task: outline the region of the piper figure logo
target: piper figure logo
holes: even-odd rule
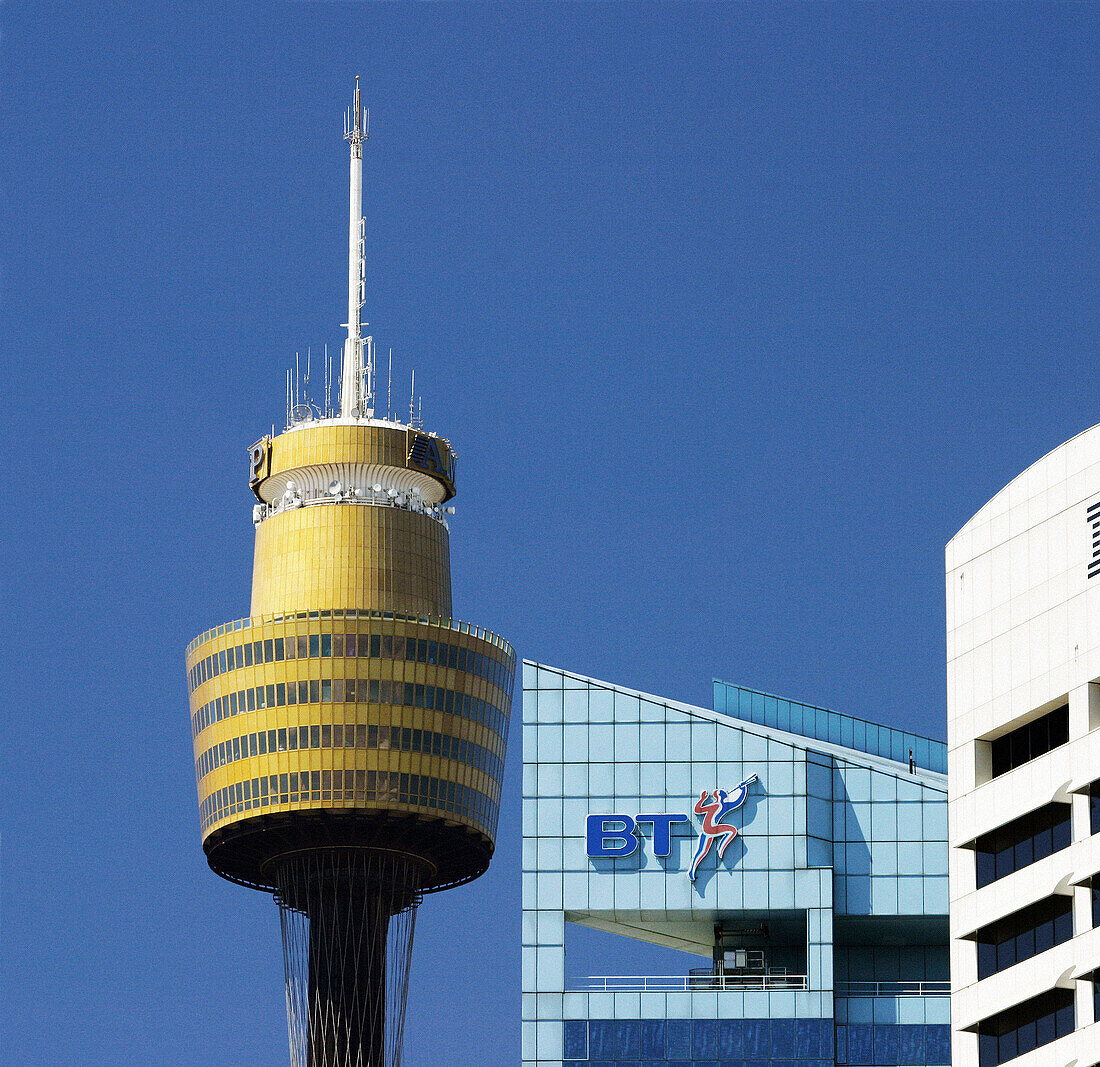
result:
[[[690,880],[694,882],[700,863],[707,854],[716,838],[722,838],[717,853],[719,861],[737,834],[737,828],[720,821],[746,802],[749,785],[757,780],[757,774],[753,775],[741,782],[731,795],[722,789],[714,791],[713,799],[708,799],[711,795],[705,790],[693,807],[695,814],[704,816],[702,828],[688,874]]]

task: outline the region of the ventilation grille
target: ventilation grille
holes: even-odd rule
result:
[[[1092,550],[1089,558],[1087,575],[1089,580],[1100,573],[1100,500],[1087,508],[1086,519],[1091,531],[1091,540]]]

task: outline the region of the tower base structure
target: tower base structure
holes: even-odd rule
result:
[[[400,852],[352,847],[304,850],[284,857],[275,864],[276,898],[280,911],[292,1067],[394,1067],[399,1064],[416,912],[427,875],[423,862]]]

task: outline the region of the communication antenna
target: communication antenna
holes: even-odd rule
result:
[[[389,365],[388,376],[387,399],[387,420],[391,419],[392,407],[392,346],[389,349]]]
[[[332,417],[331,400],[331,375],[332,363],[327,351],[327,343],[325,347],[324,372],[325,400],[325,418]]]
[[[374,344],[372,335],[365,338],[366,356],[366,370],[364,390],[365,401],[361,406],[360,416],[364,414],[368,418],[372,418],[374,414]]]
[[[366,409],[373,409],[373,361],[369,356],[364,367],[364,343],[361,334],[361,310],[365,301],[365,220],[362,214],[362,143],[369,135],[369,128],[364,126],[358,75],[352,108],[345,113],[344,137],[350,144],[350,194],[349,217],[348,296],[348,335],[344,345],[341,373],[339,414],[343,417],[361,417]]]
[[[415,368],[412,371],[412,379],[410,398],[410,414],[409,425],[413,427],[415,420]]]
[[[300,363],[300,354],[296,351],[294,369],[287,369],[287,388],[288,410],[287,429],[292,428],[304,422],[311,421],[313,417],[313,410],[306,392],[304,403],[301,388]]]

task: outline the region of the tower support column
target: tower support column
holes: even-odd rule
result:
[[[277,864],[278,898],[281,910],[288,1009],[290,1013],[292,1061],[299,1067],[393,1067],[399,1060],[414,922],[424,872],[414,857],[369,849],[314,849],[289,856]]]

